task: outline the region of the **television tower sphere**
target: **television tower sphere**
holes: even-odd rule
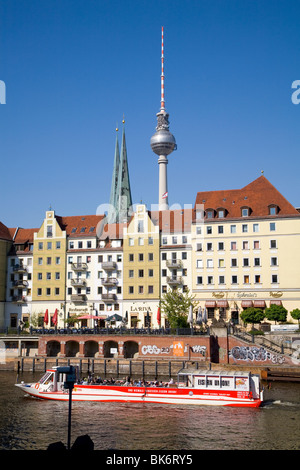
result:
[[[155,134],[151,138],[150,142],[152,150],[154,153],[160,156],[162,155],[166,156],[172,153],[177,148],[175,138],[169,130],[169,123],[168,119],[169,115],[163,110],[157,114],[158,125],[157,125]]]

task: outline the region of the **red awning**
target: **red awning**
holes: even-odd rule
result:
[[[220,300],[222,301],[217,301],[217,307],[220,308],[228,308],[229,306],[228,301],[226,300]]]
[[[253,304],[252,300],[243,300],[241,304],[242,308],[248,308],[253,306]]]
[[[254,307],[259,308],[265,308],[266,304],[264,300],[255,300],[254,303]]]
[[[205,303],[205,307],[211,308],[215,308],[216,306],[216,301],[212,301],[212,300],[210,301],[206,301]]]
[[[281,306],[282,305],[282,301],[280,300],[271,300],[270,303],[270,305],[277,305]]]

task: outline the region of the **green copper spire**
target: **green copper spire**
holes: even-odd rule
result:
[[[123,120],[123,128],[121,150],[119,172],[119,176],[118,178],[116,207],[118,207],[117,220],[118,222],[122,222],[127,221],[130,215],[130,209],[132,205],[132,200],[128,168],[127,153],[126,145],[124,119]]]
[[[118,138],[118,134],[116,134],[115,152],[114,159],[114,164],[113,171],[111,188],[110,199],[109,204],[116,208],[116,199],[118,180],[120,161],[119,147]],[[116,128],[117,133],[118,132],[118,128]]]

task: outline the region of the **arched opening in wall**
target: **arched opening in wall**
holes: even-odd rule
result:
[[[124,344],[124,358],[133,358],[135,354],[139,352],[139,346],[137,342],[133,341],[126,341]]]
[[[76,357],[76,355],[79,351],[79,343],[76,341],[68,341],[66,344],[66,357]]]
[[[99,352],[99,349],[98,342],[94,341],[86,341],[84,345],[84,356],[87,357],[95,357],[95,354]]]
[[[60,342],[55,340],[47,342],[46,351],[47,358],[48,357],[57,357],[60,352]]]
[[[104,357],[106,358],[110,358],[114,357],[114,355],[118,353],[118,342],[114,341],[105,341],[104,344],[103,353],[104,351]]]

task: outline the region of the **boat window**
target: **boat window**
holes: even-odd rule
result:
[[[52,372],[46,372],[39,381],[39,383],[43,384],[43,383],[47,382],[46,381],[50,376],[51,374],[52,376]]]

